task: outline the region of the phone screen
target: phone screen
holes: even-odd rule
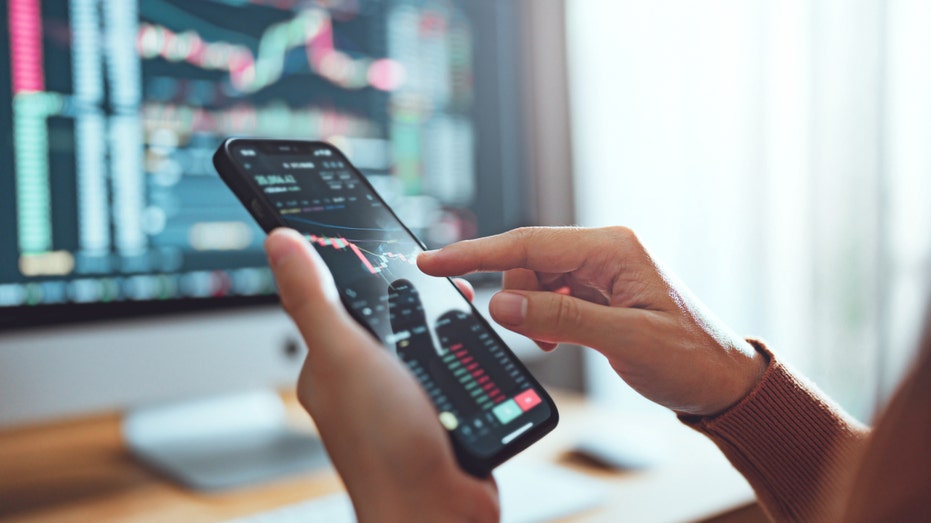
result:
[[[555,410],[548,396],[449,279],[427,276],[416,267],[416,258],[423,248],[358,172],[339,151],[323,143],[302,147],[300,151],[276,150],[256,146],[258,142],[233,141],[228,153],[285,224],[301,233],[315,247],[332,272],[345,305],[389,350],[394,351],[420,382],[436,406],[440,422],[459,443],[481,458],[491,456],[536,426],[551,423]]]

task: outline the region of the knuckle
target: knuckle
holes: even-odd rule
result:
[[[518,241],[523,240],[528,240],[532,238],[535,233],[536,228],[532,227],[523,226],[525,227],[519,227],[511,231]]]
[[[533,242],[536,235],[536,230],[531,227],[522,227],[515,229],[511,232],[509,240],[513,243],[519,245],[524,245]]]
[[[514,236],[512,244],[520,251],[518,266],[522,267],[526,267],[530,260],[530,253],[539,235],[540,229],[533,227],[521,227],[513,231]]]
[[[639,243],[636,233],[631,228],[624,226],[612,226],[606,228],[608,235],[615,241]]]
[[[646,249],[635,231],[629,227],[623,226],[612,226],[606,228],[607,241],[614,245],[626,254],[638,256],[646,253]]]
[[[555,295],[556,301],[554,311],[555,315],[552,326],[561,330],[574,330],[582,325],[582,312],[580,307],[576,300],[570,297]]]

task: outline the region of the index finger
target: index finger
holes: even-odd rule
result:
[[[623,227],[588,229],[576,227],[530,227],[517,229],[493,236],[455,243],[438,250],[423,253],[417,258],[418,265],[425,273],[437,276],[450,276],[479,272],[502,271],[520,268],[549,273],[565,273],[575,271],[594,258],[602,258],[629,244],[634,237],[631,231]]]

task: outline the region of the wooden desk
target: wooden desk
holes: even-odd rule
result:
[[[341,481],[331,470],[287,478],[261,486],[219,493],[198,493],[179,488],[138,464],[130,455],[119,435],[119,415],[113,414],[72,421],[0,432],[0,521],[35,522],[179,521],[190,522],[211,522],[254,513],[342,490]],[[606,506],[575,517],[571,521],[660,521],[693,520],[727,513],[720,522],[765,522],[746,485],[713,446],[697,434],[673,421],[664,436],[676,447],[676,457],[669,463],[646,471],[621,473],[596,469],[564,455],[574,439],[609,413],[592,407],[576,396],[560,395],[556,398],[563,418],[559,427],[542,441],[515,459],[554,461],[602,479],[610,485],[613,493]],[[305,415],[292,399],[289,413],[296,422],[310,426]]]

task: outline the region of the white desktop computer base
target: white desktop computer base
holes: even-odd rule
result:
[[[256,391],[207,399],[136,409],[127,414],[123,421],[124,440],[133,454],[147,465],[186,487],[198,490],[218,490],[249,485],[292,474],[304,472],[328,465],[328,458],[321,442],[311,434],[296,430],[287,424],[283,402],[278,395],[270,391]]]

